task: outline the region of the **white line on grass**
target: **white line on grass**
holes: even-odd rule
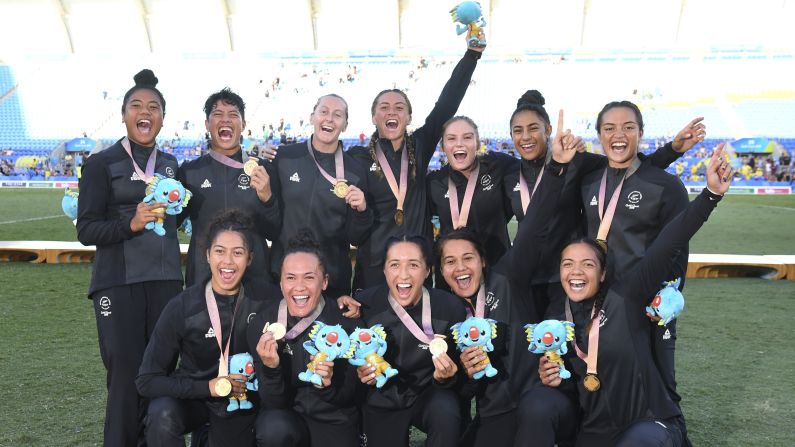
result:
[[[56,215],[40,217],[24,219],[17,220],[5,221],[0,222],[0,225],[7,224],[12,224],[26,222],[44,220],[56,218],[65,216],[62,214],[58,214],[60,215]]]
[[[757,206],[768,208],[785,210],[790,211],[795,211],[795,208],[789,207],[772,206],[768,205],[759,205]]]

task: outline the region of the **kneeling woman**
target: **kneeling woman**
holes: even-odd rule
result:
[[[494,351],[488,355],[478,346],[468,347],[460,356],[462,366],[470,378],[491,363],[499,372],[492,378],[482,378],[467,385],[463,394],[468,399],[473,393],[477,402],[477,418],[466,441],[476,446],[555,445],[555,430],[543,430],[529,422],[536,419],[523,416],[531,409],[519,399],[526,392],[540,384],[536,371],[537,356],[528,353],[523,324],[541,321],[533,301],[530,280],[536,267],[542,262],[541,249],[553,229],[548,227],[549,217],[554,215],[566,177],[566,168],[576,152],[576,140],[567,138],[563,143],[562,122],[559,122],[558,133],[552,142],[553,154],[535,200],[531,203],[529,217],[521,223],[513,245],[495,265],[490,266],[486,252],[476,233],[468,229],[457,229],[442,236],[438,243],[440,271],[454,294],[464,301],[473,316],[497,320],[497,336],[494,341]],[[556,390],[548,394],[543,412],[552,412],[552,406],[568,408],[568,413],[558,418],[563,422],[557,431],[573,432],[576,427],[576,405]]]
[[[384,271],[387,284],[364,290],[357,297],[361,303],[361,314],[366,326],[382,325],[386,335],[387,349],[383,357],[398,373],[384,382],[380,379],[377,387],[370,387],[363,407],[364,430],[368,445],[381,446],[407,446],[409,429],[412,424],[427,434],[427,446],[457,446],[461,423],[458,397],[454,390],[458,369],[454,354],[454,345],[448,336],[447,351],[443,346],[437,351],[438,342],[431,344],[436,335],[448,334],[450,326],[467,318],[462,301],[438,289],[427,289],[422,285],[430,272],[430,255],[427,241],[419,236],[391,238],[386,243]],[[367,385],[374,385],[382,367],[366,364],[358,368],[359,379]]]
[[[228,211],[218,217],[210,224],[206,241],[206,254],[211,274],[211,280],[190,287],[170,301],[158,321],[146,350],[136,383],[140,394],[151,399],[146,420],[146,438],[149,446],[184,446],[183,435],[209,422],[211,445],[245,446],[254,444],[254,425],[257,407],[256,393],[248,393],[247,398],[254,398],[253,408],[229,411],[230,397],[246,394],[245,375],[228,373],[229,354],[249,352],[246,335],[249,316],[260,311],[266,297],[279,296],[275,287],[258,279],[247,280],[244,287],[242,278],[252,258],[252,225],[250,219],[238,211]],[[179,358],[179,365],[173,373],[169,372]]]
[[[573,358],[573,380],[577,382],[583,416],[577,445],[588,446],[684,445],[685,441],[680,425],[681,411],[671,398],[655,363],[649,340],[650,327],[644,308],[665,279],[669,277],[676,255],[686,249],[689,240],[698,231],[729,187],[733,172],[720,156],[723,147],[719,145],[712,157],[707,174],[707,187],[680,214],[667,224],[641,260],[607,289],[603,288],[606,255],[601,245],[592,239],[581,239],[568,245],[561,255],[560,274],[562,286],[568,297],[566,301],[567,318],[575,323],[575,345],[577,356]],[[539,372],[544,384],[557,387],[561,382],[558,365],[541,360]]]
[[[302,344],[311,341],[316,321],[331,326],[340,325],[346,333],[352,333],[359,320],[343,317],[336,303],[323,295],[329,281],[325,259],[309,230],[300,230],[287,244],[281,266],[280,282],[283,298],[278,302],[272,302],[248,326],[248,339],[258,376],[262,408],[257,421],[257,441],[259,446],[337,446],[344,447],[358,445],[358,412],[355,405],[354,398],[358,383],[355,368],[349,365],[347,360],[338,358],[334,361],[318,361],[313,367],[320,380],[317,384],[299,379],[299,374],[307,371],[309,362],[316,363]],[[324,338],[340,345],[335,354],[347,354],[342,339],[348,336],[332,331]]]

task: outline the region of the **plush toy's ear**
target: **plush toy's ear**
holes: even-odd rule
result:
[[[319,321],[315,321],[315,323],[308,335],[309,339],[314,339],[320,329],[321,330],[324,326],[325,328],[325,324]]]
[[[382,340],[386,341],[387,337],[387,335],[381,324],[376,324],[370,328],[373,332],[377,334]]]
[[[497,337],[497,324],[496,320],[490,319],[485,320],[488,322],[490,327],[491,333],[491,339],[496,339]]]
[[[453,337],[453,339],[456,344],[460,344],[461,340],[460,339],[459,331],[461,323],[459,322],[460,323],[456,323],[451,326],[451,330]]]
[[[527,335],[527,341],[531,343],[534,342],[533,341],[533,334],[534,328],[538,325],[536,324],[528,324],[524,326],[526,335]],[[531,344],[531,348],[533,345]]]
[[[185,189],[185,196],[183,200],[182,201],[181,206],[184,207],[188,204],[193,195],[191,191],[187,189]]]
[[[565,328],[566,332],[566,341],[571,341],[575,339],[574,326],[575,326],[573,322],[565,321],[561,321],[561,322]]]

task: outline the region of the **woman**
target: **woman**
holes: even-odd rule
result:
[[[369,238],[358,247],[353,288],[359,290],[384,283],[382,262],[384,258],[386,240],[398,234],[416,234],[431,238],[430,216],[428,216],[425,183],[426,171],[441,135],[442,125],[454,115],[466,92],[476,65],[484,48],[471,46],[456,67],[423,125],[410,134],[406,130],[412,119],[412,107],[407,95],[402,91],[395,89],[384,90],[375,97],[371,107],[371,116],[376,128],[367,147],[356,146],[348,152],[367,169],[368,196],[367,201],[374,214],[374,223]]]
[[[205,281],[209,276],[208,266],[204,259],[205,248],[197,246],[197,241],[204,241],[207,229],[212,219],[220,213],[233,208],[250,214],[257,227],[254,236],[252,263],[246,273],[269,281],[269,250],[266,239],[272,240],[278,236],[279,227],[268,222],[278,221],[279,210],[271,192],[271,182],[265,169],[253,158],[249,158],[241,148],[241,135],[245,127],[245,103],[241,97],[226,87],[210,95],[203,106],[206,117],[205,125],[210,138],[208,153],[196,159],[183,163],[178,172],[178,177],[189,190],[193,192],[193,196],[186,209],[178,218],[178,222],[189,216],[193,226],[193,235],[190,242],[186,270],[186,285],[189,287],[196,283]]]
[[[519,98],[510,121],[512,143],[521,157],[519,169],[511,172],[504,182],[506,195],[509,199],[517,221],[521,222],[532,198],[543,167],[549,160],[550,154],[546,146],[552,131],[549,115],[544,107],[544,97],[536,90],[529,90]],[[557,260],[567,241],[580,235],[582,231],[583,202],[580,196],[582,179],[589,173],[603,169],[608,163],[607,158],[580,150],[569,167],[557,212],[548,218],[552,230],[541,259],[547,259],[532,273],[533,292],[540,314],[544,313],[549,302],[562,295],[559,284]],[[704,125],[700,123],[703,118],[696,118],[677,134],[673,141],[659,149],[650,157],[650,163],[663,169],[704,138]]]
[[[528,355],[523,325],[529,322],[537,322],[542,319],[535,311],[528,279],[540,260],[538,247],[543,246],[549,231],[546,217],[553,214],[566,177],[566,168],[576,151],[577,142],[567,133],[563,133],[563,122],[559,119],[558,132],[552,144],[554,156],[548,165],[536,199],[532,204],[530,217],[521,224],[513,245],[497,263],[491,264],[482,244],[482,239],[466,228],[458,229],[441,236],[437,246],[442,275],[454,294],[465,301],[471,315],[496,320],[498,329],[493,351],[487,355],[491,363],[499,372],[493,379],[481,379],[468,384],[465,397],[475,394],[477,405],[477,417],[466,437],[466,443],[478,446],[555,445],[556,431],[560,439],[573,432],[576,427],[576,406],[559,392],[545,393],[545,410],[550,413],[553,407],[563,408],[558,427],[540,427],[524,414],[533,410],[529,402],[520,401],[523,394],[539,384],[535,364],[537,357]],[[470,378],[485,367],[486,354],[478,347],[469,347],[460,354],[461,363]]]
[[[126,92],[121,109],[128,135],[105,150],[97,153],[87,159],[82,172],[76,229],[78,239],[82,244],[97,246],[88,294],[93,301],[97,323],[100,351],[107,373],[108,394],[104,430],[104,446],[136,446],[143,434],[141,430],[147,402],[139,397],[134,381],[147,343],[157,320],[168,301],[182,290],[182,276],[175,218],[165,214],[165,236],[159,236],[144,226],[162,216],[162,205],[148,205],[142,202],[146,194],[147,181],[155,174],[173,178],[179,165],[174,157],[159,150],[155,140],[162,127],[166,101],[156,86],[158,81],[151,70],[143,70],[134,76],[135,85]]]
[[[253,258],[253,225],[248,215],[237,210],[229,210],[210,222],[206,231],[205,254],[211,277],[186,289],[167,305],[158,321],[144,356],[136,383],[141,394],[151,399],[146,420],[146,441],[149,446],[184,446],[183,436],[209,422],[209,445],[245,446],[254,444],[254,425],[257,409],[255,393],[247,393],[247,399],[253,400],[254,408],[229,411],[230,397],[246,393],[246,376],[229,372],[229,360],[233,354],[250,352],[245,335],[249,320],[262,309],[266,299],[278,295],[275,287],[261,279],[252,278],[244,283],[243,278]],[[179,367],[171,371],[179,358]]]
[[[272,303],[253,320],[248,330],[248,339],[259,381],[262,408],[257,423],[257,437],[259,446],[337,446],[344,447],[358,445],[358,412],[353,400],[358,382],[354,368],[344,359],[319,362],[314,371],[322,377],[321,386],[299,380],[298,376],[313,359],[302,344],[310,340],[310,333],[317,321],[331,326],[339,324],[350,334],[357,325],[358,320],[343,317],[334,300],[326,297],[324,293],[329,282],[324,255],[308,230],[301,230],[288,243],[280,270],[280,283],[283,296],[280,301]],[[279,322],[287,334],[274,334],[265,327]],[[283,339],[275,339],[273,335],[284,335]]]
[[[454,345],[448,336],[447,351],[431,353],[430,342],[438,335],[446,335],[453,324],[464,320],[466,316],[462,301],[443,291],[425,288],[423,284],[430,273],[429,254],[426,240],[420,236],[404,237],[387,240],[383,273],[388,283],[360,292],[361,312],[366,327],[382,324],[388,347],[383,357],[398,373],[379,388],[374,387],[376,367],[367,363],[357,369],[360,381],[369,386],[362,410],[364,418],[364,432],[368,445],[387,446],[407,446],[409,429],[412,425],[427,433],[427,446],[457,446],[461,425],[458,396],[452,388],[456,385],[458,368],[454,353]]]
[[[723,143],[716,148],[707,171],[707,187],[681,213],[668,223],[641,260],[612,285],[606,286],[605,279],[609,272],[603,245],[594,239],[580,239],[566,247],[561,256],[560,270],[561,284],[567,296],[567,318],[575,324],[575,344],[577,356],[571,356],[574,370],[571,380],[577,383],[583,416],[577,445],[590,446],[685,445],[686,439],[682,425],[683,419],[678,404],[672,400],[660,374],[649,342],[650,328],[644,310],[651,296],[659,289],[661,281],[667,279],[671,264],[679,252],[686,249],[688,242],[706,220],[730,185],[732,174],[728,164],[721,156]],[[558,364],[541,359],[538,372],[544,384],[553,387],[561,383]]]
[[[367,172],[343,150],[339,136],[347,128],[348,108],[344,99],[334,93],[319,98],[310,117],[310,122],[314,127],[314,133],[306,142],[282,146],[273,162],[267,166],[274,193],[278,197],[281,219],[271,223],[281,228],[280,234],[273,242],[274,261],[272,268],[274,275],[279,275],[280,260],[289,240],[294,236],[298,228],[310,228],[314,239],[320,243],[321,250],[329,260],[327,264],[329,279],[326,295],[332,299],[351,294],[351,276],[350,245],[361,245],[366,240],[373,222],[373,215],[365,199]]]
[[[510,247],[510,240],[506,226],[513,214],[509,202],[503,194],[503,178],[518,167],[514,158],[499,152],[489,152],[482,156],[477,155],[480,143],[477,125],[467,116],[456,116],[447,121],[442,128],[442,148],[449,163],[441,169],[428,174],[427,191],[432,215],[439,216],[441,236],[455,229],[465,227],[475,232],[486,249],[485,261],[490,265],[495,264]]]

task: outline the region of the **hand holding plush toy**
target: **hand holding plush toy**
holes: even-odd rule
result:
[[[454,341],[455,341],[460,352],[471,346],[479,346],[485,353],[494,351],[492,339],[496,338],[497,332],[496,320],[483,318],[476,317],[471,317],[464,321],[455,324],[451,327]],[[485,368],[471,375],[473,379],[479,379],[484,376],[493,377],[498,374],[498,370],[492,366],[487,355],[486,359],[480,362],[478,367],[485,366]]]
[[[75,221],[77,217],[78,197],[80,193],[73,191],[67,187],[64,192],[64,196],[61,203],[64,214],[68,217],[73,221]]]
[[[352,357],[349,361],[350,364],[358,367],[363,366],[367,363],[375,367],[375,379],[377,388],[382,388],[386,381],[390,378],[398,374],[398,370],[392,367],[383,357],[387,349],[386,334],[381,324],[377,324],[368,329],[356,328],[350,337],[352,344],[354,348]]]
[[[469,38],[468,43],[470,47],[483,48],[486,46],[486,42],[478,37],[482,28],[486,26],[486,21],[482,16],[482,12],[480,4],[474,1],[464,1],[450,11],[451,16],[454,22],[457,22],[456,29],[457,34],[460,35],[469,30]]]
[[[299,373],[298,378],[303,381],[311,383],[322,388],[322,378],[316,371],[316,367],[322,362],[332,362],[338,358],[350,358],[354,347],[351,345],[349,337],[346,331],[339,325],[330,326],[316,320],[315,323],[309,334],[310,340],[303,343],[304,349],[315,357],[307,366],[307,371]]]
[[[653,317],[660,317],[658,326],[665,326],[671,321],[679,316],[683,310],[684,306],[684,297],[678,288],[681,282],[679,277],[675,281],[663,282],[663,288],[659,291],[651,302],[650,306],[646,307],[646,312]]]
[[[258,381],[255,376],[255,370],[253,364],[253,357],[248,353],[239,353],[234,355],[230,359],[229,372],[232,374],[240,374],[247,377],[246,386],[247,390],[258,391]],[[231,412],[240,409],[249,409],[253,408],[253,404],[247,400],[247,395],[245,392],[238,395],[233,395],[229,397],[229,403],[226,411]]]
[[[148,205],[152,205],[157,203],[164,204],[164,209],[160,209],[162,214],[177,215],[182,211],[183,207],[187,205],[192,195],[178,180],[166,177],[160,174],[155,174],[149,181],[146,190],[146,195],[142,201]],[[161,236],[165,235],[165,230],[163,226],[164,217],[158,217],[155,221],[146,223],[145,228],[153,231],[157,234]]]
[[[527,339],[530,344],[528,350],[532,353],[540,354],[542,353],[551,361],[560,365],[560,378],[565,379],[570,378],[571,374],[565,367],[561,355],[567,354],[567,342],[574,340],[574,323],[568,321],[554,320],[545,320],[537,324],[529,324],[524,326],[527,335]]]

